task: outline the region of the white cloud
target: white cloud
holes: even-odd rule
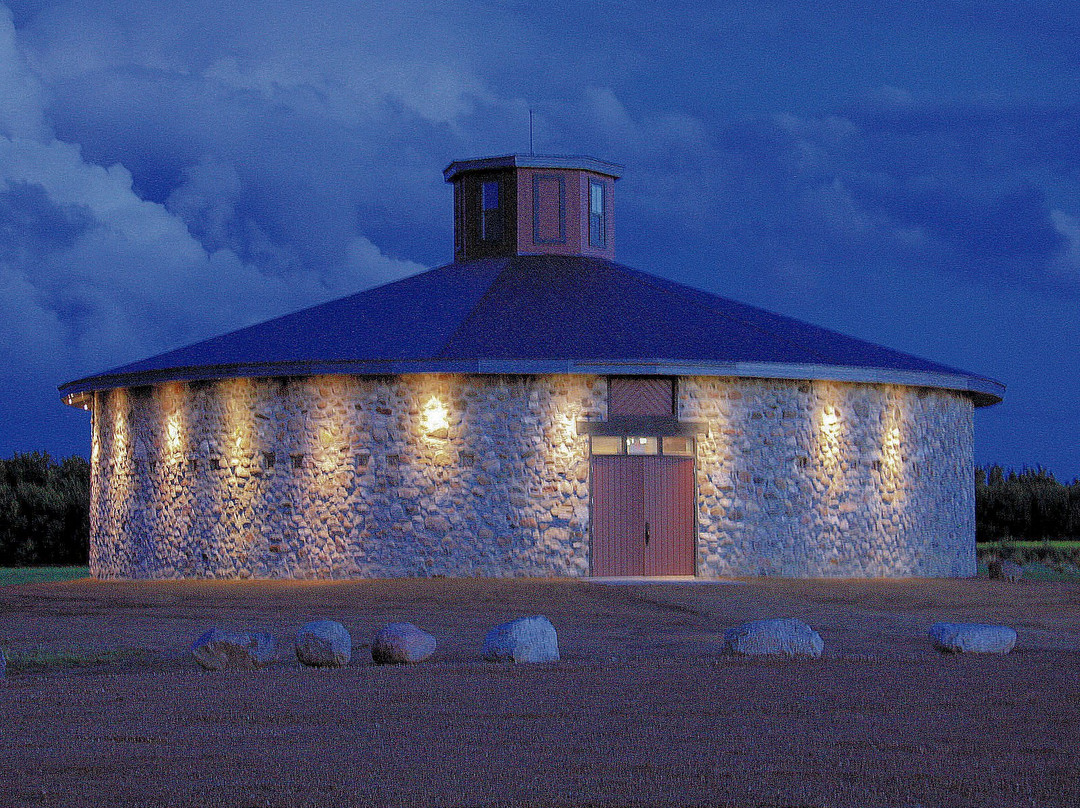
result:
[[[103,10],[71,4],[45,10],[35,22],[28,59],[7,8],[0,5],[0,193],[6,194],[8,220],[0,223],[0,288],[2,294],[3,336],[9,358],[0,372],[4,378],[33,378],[48,366],[60,373],[82,375],[421,270],[416,262],[388,257],[351,220],[348,199],[317,185],[304,189],[306,164],[273,166],[275,174],[258,171],[258,155],[242,176],[235,158],[208,155],[183,170],[183,179],[162,204],[139,194],[131,171],[121,162],[88,160],[80,144],[56,139],[45,124],[49,103],[41,77],[59,83],[120,64],[143,64],[185,75],[188,68],[157,51],[172,42],[152,25],[128,29]],[[349,87],[330,72],[320,76],[316,60],[279,61],[268,51],[244,67],[219,58],[207,72],[219,84],[228,79],[234,92],[264,91],[279,105],[284,91],[308,88],[308,98],[337,96],[329,106],[349,107]],[[314,224],[340,221],[326,232],[342,241],[337,258],[306,269],[250,209],[254,193],[250,176],[269,183],[279,210],[309,217]],[[423,54],[412,54],[416,67],[395,85],[387,78],[378,92],[396,94],[423,115],[443,121],[468,111],[464,98],[481,91],[476,83],[426,63]],[[296,209],[306,193],[315,201],[331,200],[326,209]],[[114,13],[152,18],[154,10],[132,6]],[[187,130],[197,118],[169,120],[154,122]],[[64,239],[48,234],[52,221],[64,224]],[[300,195],[284,193],[273,182],[292,182]],[[341,166],[322,160],[327,173]],[[293,42],[296,54],[313,52]],[[264,211],[272,225],[277,214]],[[128,110],[137,98],[123,101]]]
[[[322,274],[267,275],[254,264],[244,262],[228,247],[208,251],[165,206],[142,199],[133,191],[130,173],[120,165],[106,168],[83,161],[78,147],[57,141],[48,143],[0,138],[0,180],[9,185],[39,187],[56,210],[78,210],[83,222],[70,244],[42,243],[24,263],[10,257],[3,268],[9,288],[17,289],[24,337],[19,348],[26,355],[37,353],[40,331],[65,331],[71,335],[65,350],[69,364],[82,366],[85,371],[101,369],[101,365],[128,361],[179,342],[202,337],[367,286],[374,281],[406,275],[421,269],[416,263],[386,258],[372,242],[358,236],[350,245],[346,262]]]
[[[43,90],[39,81],[28,69],[24,57],[17,44],[15,29],[11,14],[7,7],[0,3],[0,134],[8,137],[39,138],[46,136],[47,130],[42,116]]]
[[[1066,246],[1054,263],[1054,269],[1065,281],[1071,284],[1080,284],[1080,220],[1060,210],[1052,210],[1050,216],[1055,228],[1066,240]]]
[[[371,287],[400,279],[424,270],[424,266],[411,261],[392,258],[381,252],[378,247],[367,238],[360,236],[350,241],[347,251],[346,270],[352,273],[362,274]]]

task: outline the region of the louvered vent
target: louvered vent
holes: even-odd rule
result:
[[[621,378],[615,377],[609,379],[608,408],[608,417],[623,415],[642,416],[669,416],[674,414],[674,380],[669,378]]]

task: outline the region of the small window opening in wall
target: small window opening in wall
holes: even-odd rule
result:
[[[630,455],[653,455],[658,454],[658,442],[656,437],[635,437],[626,437],[626,452]]]
[[[659,455],[692,457],[694,453],[694,441],[693,437],[671,436],[664,437],[650,436],[605,436],[593,435],[591,439],[591,453],[596,456],[611,455]]]
[[[663,437],[662,442],[662,450],[664,455],[677,456],[693,456],[693,438],[674,436],[672,437]]]
[[[499,181],[484,181],[481,187],[481,237],[482,241],[496,242],[502,239],[502,225],[500,213],[499,194]]]
[[[293,470],[299,470],[303,468],[304,462],[304,458],[303,454],[298,453],[290,455]]]
[[[263,467],[267,470],[271,470],[275,467],[276,459],[276,452],[262,452]]]
[[[593,455],[617,455],[622,453],[623,443],[623,438],[618,436],[598,436],[594,435],[591,439],[591,450]]]
[[[595,181],[590,181],[589,208],[589,242],[592,247],[606,247],[605,189],[603,183]]]

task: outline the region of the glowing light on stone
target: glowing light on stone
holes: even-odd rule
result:
[[[166,416],[166,449],[170,455],[175,455],[180,453],[182,446],[182,431],[180,423],[180,414],[177,410]]]
[[[885,466],[892,472],[899,472],[902,464],[901,453],[901,436],[899,424],[896,424],[886,427],[883,438],[882,454]]]
[[[841,435],[843,428],[843,423],[838,408],[833,404],[827,404],[822,408],[819,423],[819,453],[822,464],[827,470],[834,471],[841,461]]]
[[[246,459],[250,459],[254,434],[254,414],[252,406],[253,395],[252,380],[245,378],[235,378],[221,383],[220,392],[224,406],[225,418],[223,424],[224,449],[230,463],[235,465]]]
[[[883,499],[895,505],[899,504],[905,497],[905,490],[908,484],[903,451],[903,436],[905,427],[899,406],[892,404],[883,411],[882,420],[881,477],[880,483]]]
[[[126,456],[129,446],[129,440],[127,421],[127,414],[128,404],[126,390],[117,390],[114,394],[114,409],[112,444],[112,456],[115,462],[119,462]]]
[[[97,465],[100,459],[101,447],[101,424],[100,411],[96,407],[92,413],[91,434],[91,464],[96,473]]]
[[[449,426],[449,415],[447,407],[438,396],[432,395],[424,406],[422,416],[422,428],[427,435],[433,437],[445,437]]]

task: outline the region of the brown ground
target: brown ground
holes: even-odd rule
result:
[[[0,805],[288,806],[387,805],[518,806],[726,805],[739,806],[1080,806],[1080,585],[975,581],[754,581],[740,585],[658,584],[615,586],[566,581],[404,580],[337,583],[68,583],[0,588],[0,642],[16,658],[0,691]],[[339,619],[357,643],[351,668],[337,671],[304,671],[289,657],[268,670],[246,674],[204,674],[187,654],[191,641],[212,624],[269,629],[288,647],[295,628],[317,615]],[[717,656],[725,627],[769,616],[801,616],[822,633],[827,653],[821,661],[734,660]],[[496,666],[479,661],[479,647],[486,629],[509,618],[545,613],[558,628],[563,661],[554,665]],[[924,632],[936,620],[1003,622],[1019,630],[1018,647],[1007,657],[946,657],[931,651]],[[376,629],[394,620],[410,620],[437,635],[436,659],[417,667],[374,667],[366,643]]]

